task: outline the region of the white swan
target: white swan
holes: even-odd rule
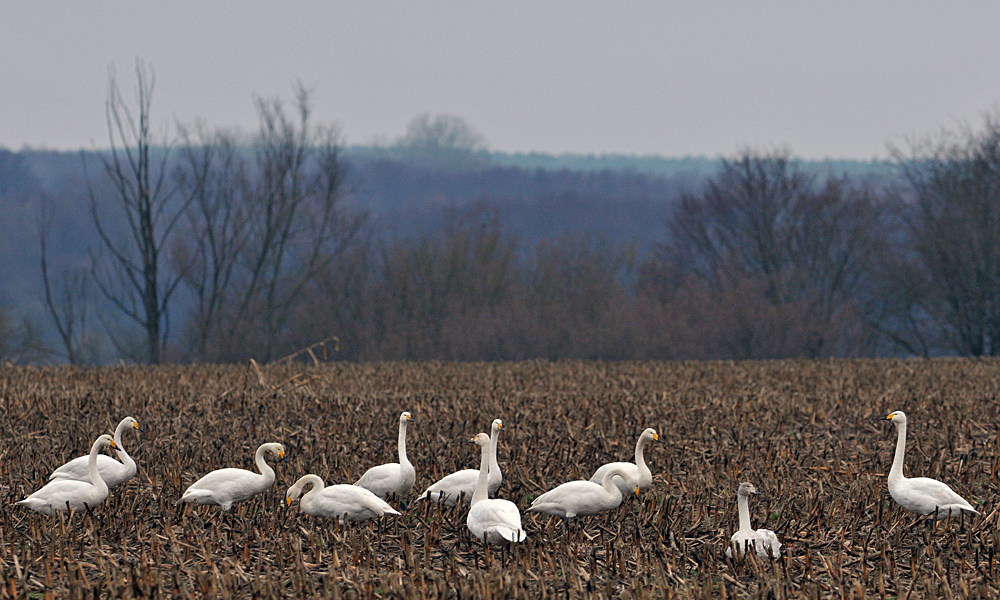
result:
[[[923,477],[908,478],[903,476],[903,465],[905,450],[906,425],[907,421],[906,415],[901,411],[895,411],[883,418],[894,423],[897,429],[897,443],[894,457],[888,478],[888,486],[890,494],[897,503],[907,510],[922,515],[936,514],[936,519],[946,519],[949,515],[957,517],[963,512],[979,514],[973,507],[946,484],[934,479]]]
[[[448,506],[454,506],[457,502],[459,497],[464,493],[464,502],[467,506],[471,504],[471,500],[478,483],[480,469],[463,469],[446,476],[426,489],[418,500],[428,498],[434,502],[442,502]],[[496,493],[502,482],[502,476],[497,459],[497,447],[498,435],[502,428],[502,422],[499,418],[492,422],[489,449],[488,493],[491,495]]]
[[[627,469],[619,466],[605,471],[601,484],[583,480],[567,482],[543,494],[535,499],[527,510],[529,512],[540,512],[568,519],[579,516],[587,516],[615,509],[621,504],[623,497],[621,491],[612,479],[617,476],[623,478],[628,475]],[[637,496],[639,491],[637,486],[633,491]]]
[[[268,489],[275,481],[275,472],[264,460],[265,451],[284,459],[285,449],[281,443],[264,443],[255,451],[255,462],[261,473],[235,468],[226,468],[213,471],[198,480],[187,488],[179,501],[186,502],[194,502],[200,504],[215,504],[220,506],[228,512],[233,504],[247,499]]]
[[[312,516],[322,516],[338,519],[342,524],[346,521],[353,523],[381,517],[386,514],[399,515],[389,504],[366,489],[354,485],[342,484],[326,486],[319,476],[312,474],[307,474],[294,483],[286,492],[286,501],[289,506],[299,497],[305,485],[312,485],[311,490],[301,497],[300,506],[302,511]]]
[[[400,497],[409,492],[415,483],[415,469],[407,459],[406,450],[406,434],[407,424],[413,418],[409,412],[403,412],[399,418],[398,449],[399,462],[380,465],[368,469],[354,485],[367,489],[384,500],[390,493]]]
[[[137,467],[135,462],[123,447],[121,438],[124,431],[131,428],[139,431],[139,425],[134,418],[127,416],[120,422],[115,431],[114,440],[120,462],[107,455],[101,454],[97,455],[97,467],[102,478],[109,488],[113,488],[131,479],[137,472]],[[83,481],[89,481],[89,456],[80,456],[62,465],[49,476],[49,480],[61,479]]]
[[[97,467],[97,458],[101,449],[109,446],[118,449],[111,435],[104,434],[98,437],[93,444],[88,459],[88,468],[89,482],[65,479],[50,482],[42,488],[16,504],[21,505],[45,514],[50,515],[57,511],[64,512],[70,510],[91,509],[99,505],[107,498],[109,490]]]
[[[523,541],[527,536],[521,525],[520,511],[514,503],[506,500],[489,498],[488,487],[488,476],[490,465],[490,454],[491,438],[484,433],[479,433],[469,441],[474,442],[481,448],[481,461],[476,488],[471,499],[471,507],[467,517],[467,527],[472,534],[485,543],[498,544]]]
[[[614,462],[603,465],[595,472],[590,481],[596,483],[601,483],[606,472],[612,468],[621,467],[629,474],[623,479],[613,480],[623,495],[630,493],[637,487],[641,490],[648,489],[652,483],[652,474],[644,460],[644,449],[651,441],[659,441],[657,432],[651,428],[647,428],[642,432],[635,446],[635,463],[621,462]]]
[[[738,502],[739,530],[732,535],[729,546],[726,551],[726,556],[733,559],[735,550],[735,557],[740,558],[754,550],[758,556],[767,557],[779,557],[781,544],[774,531],[766,529],[753,530],[751,526],[748,503],[748,495],[761,495],[752,484],[745,482],[738,487]]]

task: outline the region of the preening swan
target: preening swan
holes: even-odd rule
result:
[[[233,504],[247,499],[268,489],[275,481],[275,472],[264,460],[265,451],[284,459],[285,447],[279,443],[264,443],[255,452],[255,462],[261,473],[235,468],[226,468],[213,471],[192,484],[182,495],[181,501],[202,504],[215,504],[220,506],[228,512]]]
[[[389,463],[373,467],[366,471],[354,485],[367,489],[384,500],[389,494],[401,496],[409,492],[415,483],[415,469],[408,460],[406,454],[406,434],[407,424],[412,418],[410,412],[403,412],[399,418],[398,449],[399,463]]]
[[[446,476],[426,489],[417,500],[427,498],[435,502],[442,502],[449,506],[454,506],[457,502],[459,497],[464,493],[464,503],[468,506],[477,486],[480,469],[464,469]],[[492,422],[489,449],[488,493],[491,495],[496,493],[502,482],[502,476],[497,459],[497,444],[499,431],[503,428],[501,419],[496,419]]]
[[[934,479],[923,477],[908,478],[903,476],[903,465],[905,450],[906,425],[907,421],[906,415],[901,411],[894,411],[882,419],[892,421],[897,427],[897,443],[894,457],[888,478],[888,486],[890,494],[897,503],[907,510],[922,515],[936,514],[936,519],[944,519],[949,516],[958,517],[963,512],[979,514],[970,504],[944,483]]]
[[[607,470],[604,474],[601,484],[583,480],[567,482],[543,494],[534,500],[527,512],[540,512],[568,519],[579,516],[588,516],[604,511],[616,509],[622,502],[622,492],[612,480],[615,476],[623,478],[629,475],[626,468],[617,466]],[[633,491],[637,496],[639,491],[637,486]]]
[[[649,488],[652,483],[652,474],[644,460],[644,447],[653,441],[658,441],[658,434],[653,428],[647,428],[642,432],[635,446],[635,463],[621,462],[608,463],[600,467],[591,478],[590,482],[601,483],[606,472],[612,468],[621,467],[629,474],[622,479],[613,480],[623,495],[630,493],[637,487],[641,490]]]
[[[781,544],[773,531],[765,529],[753,530],[751,526],[748,503],[748,495],[761,495],[752,484],[745,482],[738,487],[738,500],[739,530],[732,535],[729,546],[725,552],[728,557],[733,558],[735,548],[735,557],[740,558],[754,550],[758,556],[767,557],[779,557]]]
[[[130,429],[139,430],[139,425],[134,418],[127,416],[120,422],[115,431],[114,440],[120,462],[104,454],[97,454],[97,467],[101,476],[109,488],[113,488],[125,482],[135,476],[137,469],[136,463],[124,449],[121,438],[124,431]],[[82,481],[90,481],[89,468],[89,456],[80,456],[62,465],[51,474],[48,480],[64,479]]]
[[[519,509],[514,503],[506,500],[489,498],[488,487],[488,476],[490,465],[490,454],[491,438],[484,433],[479,433],[469,441],[477,444],[481,449],[481,461],[478,477],[477,485],[471,499],[471,507],[467,517],[467,527],[472,534],[485,543],[498,544],[523,541],[527,536],[522,527]],[[502,428],[502,423],[496,419],[493,426]]]
[[[289,488],[286,494],[286,503],[290,506],[300,495],[305,485],[312,485],[311,490],[301,497],[300,506],[302,511],[312,516],[321,516],[335,518],[342,522],[358,522],[381,517],[386,514],[399,515],[390,505],[366,489],[354,485],[339,484],[326,487],[320,476],[309,474],[302,477]]]
[[[108,486],[102,478],[97,466],[97,458],[101,449],[109,446],[118,449],[111,435],[100,435],[93,444],[88,459],[88,469],[89,481],[81,481],[66,479],[53,480],[39,490],[17,503],[42,513],[50,515],[57,511],[64,512],[70,510],[91,509],[102,503],[108,495]]]

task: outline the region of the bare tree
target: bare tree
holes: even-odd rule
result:
[[[944,133],[940,137],[912,144],[908,154],[896,149],[894,153],[909,190],[902,200],[899,213],[906,230],[906,253],[900,265],[900,272],[908,274],[902,292],[919,290],[919,294],[896,293],[897,306],[895,338],[903,347],[972,355],[1000,355],[1000,115],[985,116],[982,131],[966,130],[958,134]]]
[[[730,312],[749,316],[745,321],[732,321],[734,328],[761,327],[768,330],[799,329],[797,334],[784,336],[782,344],[759,344],[759,334],[750,330],[732,335],[751,342],[718,342],[715,347],[737,349],[730,357],[753,358],[852,354],[865,351],[869,344],[858,322],[858,312],[866,303],[857,301],[871,290],[870,266],[878,244],[879,205],[872,193],[843,179],[829,177],[821,187],[782,151],[766,155],[747,150],[733,160],[724,160],[717,175],[708,180],[701,195],[687,195],[668,222],[670,238],[660,249],[657,260],[643,268],[642,292],[666,304],[679,300],[672,312],[683,306],[698,310],[711,304],[701,301],[691,303],[676,294],[709,295],[718,310],[730,303],[726,296],[736,294],[746,308],[759,301],[746,294],[761,294],[760,301],[779,309]],[[720,336],[731,335],[716,328],[721,322],[700,318]],[[781,324],[764,324],[759,317],[780,318]]]
[[[247,159],[230,136],[201,129],[181,130],[184,143],[183,191],[194,200],[195,209],[189,212],[183,241],[176,246],[172,256],[187,290],[196,298],[197,308],[192,328],[198,359],[235,360],[251,355],[266,361],[295,343],[316,341],[294,339],[297,329],[293,322],[317,277],[327,272],[354,240],[365,220],[364,213],[343,208],[344,190],[338,130],[332,126],[313,126],[308,91],[299,85],[291,116],[280,99],[257,99],[260,129],[252,144],[252,159]]]
[[[49,272],[48,255],[48,238],[52,221],[50,216],[43,212],[39,217],[38,224],[40,251],[40,262],[46,306],[58,333],[63,349],[62,354],[70,364],[76,365],[96,361],[95,340],[91,337],[88,322],[88,316],[90,305],[90,280],[86,269],[64,269],[60,271],[60,279],[58,285],[53,282]]]
[[[102,248],[92,255],[92,277],[104,297],[116,308],[141,328],[145,338],[145,360],[155,364],[160,362],[167,331],[169,301],[180,279],[165,272],[163,252],[191,200],[179,195],[168,172],[171,145],[168,139],[158,140],[151,131],[151,105],[154,79],[141,60],[136,60],[135,72],[137,81],[137,114],[130,109],[122,96],[113,72],[109,78],[108,98],[106,106],[110,151],[99,154],[106,179],[112,189],[108,197],[98,194],[92,181],[90,185],[91,211]],[[121,351],[125,348],[108,327],[113,341]],[[118,222],[124,223],[124,232],[117,231]]]
[[[485,136],[470,125],[461,117],[447,114],[434,116],[424,113],[409,121],[405,134],[396,143],[396,149],[405,153],[409,161],[429,168],[457,168],[466,169],[480,167],[486,163],[483,154],[487,147]]]

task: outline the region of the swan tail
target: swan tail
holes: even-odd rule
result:
[[[489,528],[489,532],[494,532],[510,542],[520,542],[527,538],[527,534],[521,529],[516,529],[512,527],[500,525]]]

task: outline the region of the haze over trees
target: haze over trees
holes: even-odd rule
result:
[[[355,360],[412,359],[502,360],[531,358],[664,359],[823,357],[885,355],[997,355],[1000,345],[1000,120],[990,115],[974,128],[930,138],[895,152],[892,164],[803,162],[786,150],[748,148],[722,160],[506,155],[489,151],[484,137],[459,117],[419,115],[396,142],[380,147],[343,147],[337,126],[313,122],[310,93],[300,85],[291,100],[257,98],[258,131],[244,135],[202,122],[155,128],[152,77],[139,63],[136,99],[124,97],[112,77],[107,108],[109,149],[80,154],[0,150],[0,245],[4,286],[0,298],[0,359],[22,362],[166,362],[274,360],[326,339],[327,358]]]

